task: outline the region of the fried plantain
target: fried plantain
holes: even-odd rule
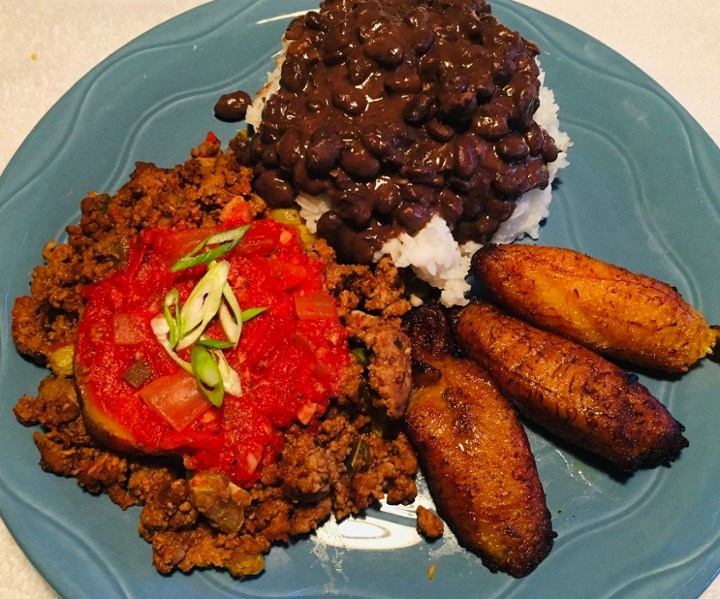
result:
[[[637,378],[583,346],[532,326],[506,314],[490,304],[475,301],[461,310],[455,320],[458,340],[473,360],[486,369],[503,393],[532,421],[566,441],[602,456],[624,471],[671,463],[688,443],[682,433],[684,428]]]
[[[527,322],[578,342],[601,354],[643,367],[671,372],[683,372],[714,350],[720,336],[720,329],[708,325],[704,316],[687,303],[674,288],[649,276],[634,273],[569,249],[522,244],[487,245],[475,254],[472,260],[471,272],[484,286],[495,301]]]
[[[428,483],[439,511],[463,546],[475,552],[491,571],[502,571],[516,577],[526,576],[543,560],[552,547],[554,535],[543,489],[525,431],[514,408],[500,393],[487,375],[471,361],[453,357],[445,331],[449,325],[441,308],[424,306],[411,312],[406,331],[416,342],[413,349],[422,383],[414,391],[405,416],[408,432],[428,476]]]

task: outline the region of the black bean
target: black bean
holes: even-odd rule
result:
[[[525,140],[520,134],[514,133],[510,133],[499,140],[495,145],[495,149],[498,155],[504,160],[511,162],[515,162],[523,160],[529,155],[529,148]]]
[[[419,76],[415,70],[410,68],[404,68],[400,67],[386,78],[384,84],[386,89],[391,92],[402,94],[419,93],[422,89],[422,83]]]
[[[303,133],[297,128],[291,128],[286,131],[277,143],[276,148],[278,157],[283,167],[290,168],[303,157],[304,148]]]
[[[399,205],[401,200],[401,197],[399,189],[397,185],[393,183],[386,183],[376,188],[375,208],[380,215],[387,216],[393,214]]]
[[[418,55],[424,55],[433,47],[436,38],[434,32],[430,29],[417,29],[409,33],[409,43],[414,52]]]
[[[467,74],[454,71],[448,73],[442,78],[441,85],[442,92],[447,93],[461,93],[467,91],[469,86],[469,78]]]
[[[251,166],[252,164],[250,156],[250,143],[246,136],[242,135],[237,135],[232,138],[228,144],[236,159],[239,164],[247,166]]]
[[[293,181],[306,193],[312,196],[317,196],[327,191],[328,183],[324,177],[317,177],[308,171],[306,165],[305,160],[299,160],[292,167],[292,173]]]
[[[448,189],[442,189],[438,195],[441,216],[451,225],[455,223],[460,217],[463,211],[463,199],[459,196]]]
[[[473,116],[477,103],[477,99],[473,91],[468,90],[461,92],[450,92],[442,93],[439,98],[440,105],[439,109],[445,119],[451,122],[460,124],[468,122]]]
[[[372,123],[361,132],[361,141],[368,150],[381,161],[392,157],[395,151],[393,132],[387,126],[378,123]]]
[[[267,170],[258,177],[255,182],[255,190],[268,204],[274,207],[289,207],[293,205],[294,199],[294,192],[291,184],[277,176],[277,172],[273,170]]]
[[[544,161],[548,162],[552,162],[556,160],[558,156],[559,151],[555,142],[550,135],[545,136],[542,148],[541,155]]]
[[[347,77],[349,82],[353,85],[360,85],[365,82],[375,69],[373,62],[364,56],[360,56],[349,59],[347,66]]]
[[[372,212],[374,207],[374,199],[372,191],[362,187],[355,187],[344,192],[333,206],[333,210],[338,214],[346,221],[350,221],[354,224],[360,226],[364,226],[368,224],[372,216]]]
[[[493,187],[503,195],[510,198],[518,198],[524,191],[527,169],[521,164],[515,164],[504,172],[496,172]]]
[[[395,35],[387,33],[378,35],[367,40],[363,46],[365,54],[382,66],[388,68],[396,68],[404,61],[405,55],[402,43]]]
[[[436,141],[440,143],[445,143],[451,140],[455,134],[455,129],[450,125],[442,122],[436,119],[432,119],[425,124],[425,128],[428,134]]]
[[[339,256],[343,261],[354,262],[361,264],[368,264],[372,263],[375,251],[379,249],[377,240],[358,232],[354,231],[348,227],[344,227],[339,231],[337,241],[339,252]]]
[[[400,172],[402,175],[412,182],[427,185],[432,185],[436,183],[437,172],[433,165],[416,162],[404,164]]]
[[[470,178],[477,168],[478,164],[477,156],[475,152],[475,144],[473,138],[468,135],[461,135],[456,138],[454,142],[455,150],[455,156],[454,171],[457,176],[463,178]]]
[[[318,129],[313,133],[307,146],[306,152],[305,163],[309,172],[316,176],[326,175],[338,162],[344,146],[342,139],[336,134],[330,131],[323,129]]]
[[[435,97],[428,93],[421,93],[412,97],[407,103],[403,112],[403,117],[406,123],[416,126],[420,125],[429,119],[433,117]]]
[[[408,148],[418,141],[418,132],[412,127],[400,122],[392,122],[387,125],[393,135],[394,142],[394,146],[399,149]]]
[[[469,87],[474,90],[478,104],[483,104],[491,100],[496,89],[491,73],[485,68],[476,67],[469,74]]]
[[[222,95],[216,103],[214,107],[214,113],[216,117],[223,121],[234,122],[244,120],[247,109],[251,104],[252,100],[248,93],[241,90],[234,92]]]
[[[349,86],[334,89],[332,96],[332,101],[335,106],[350,116],[357,116],[363,113],[367,106],[367,98],[364,92],[360,89]]]
[[[344,227],[343,222],[341,217],[331,209],[322,215],[318,220],[317,225],[317,230],[318,234],[329,242],[332,243],[336,242],[338,237],[339,231]]]
[[[462,219],[466,221],[473,220],[479,217],[483,212],[485,205],[485,197],[475,194],[469,194],[465,196],[462,212]]]
[[[279,167],[280,165],[279,157],[277,153],[276,146],[270,146],[265,148],[262,153],[261,160],[263,166],[268,169],[274,169]]]
[[[538,91],[535,86],[528,82],[527,77],[521,76],[513,79],[513,92],[512,97],[514,101],[514,106],[508,121],[514,129],[525,131],[533,124],[533,116],[539,105],[538,95]]]
[[[261,161],[263,151],[265,147],[263,143],[262,139],[260,135],[254,135],[250,140],[248,146],[248,150],[249,158],[251,162],[256,163]]]
[[[404,203],[409,203],[418,204],[429,208],[437,202],[437,192],[433,189],[424,185],[410,183],[400,187],[401,200],[402,199]]]
[[[504,199],[494,196],[490,196],[484,209],[489,217],[499,222],[507,220],[511,215],[515,205],[512,200]]]
[[[346,20],[340,26],[330,30],[326,35],[324,39],[324,49],[323,62],[327,65],[333,65],[338,64],[344,60],[348,53],[352,39],[352,33]]]
[[[425,28],[429,23],[430,17],[426,8],[422,6],[416,6],[407,12],[403,20],[413,28]]]
[[[524,138],[529,150],[529,154],[535,156],[541,153],[545,140],[545,134],[542,128],[538,124],[534,124],[524,133]]]
[[[489,215],[483,215],[473,223],[476,230],[477,231],[476,236],[480,239],[481,243],[486,243],[497,230],[499,225],[498,221]]]
[[[409,233],[414,234],[425,226],[432,216],[430,210],[423,205],[410,202],[403,202],[396,211],[396,219],[399,224],[408,230]]]
[[[340,158],[340,162],[342,166],[349,175],[358,180],[368,180],[374,178],[379,172],[381,167],[380,163],[371,153],[366,150],[360,142],[354,141],[348,144],[342,152]]]
[[[437,46],[424,54],[420,60],[418,71],[423,81],[429,82],[433,82],[438,78],[441,67],[441,61],[439,52],[436,52]]]
[[[305,23],[308,28],[321,31],[325,31],[327,28],[327,24],[325,20],[321,14],[316,11],[310,11],[305,14]]]
[[[507,115],[494,111],[489,114],[482,114],[474,116],[474,129],[479,135],[487,139],[494,140],[499,139],[511,130],[507,121]]]
[[[515,64],[511,60],[504,58],[506,59],[498,59],[494,61],[492,69],[493,71],[493,81],[497,86],[502,87],[508,84],[511,80],[515,72]]]
[[[280,84],[290,91],[296,93],[302,92],[308,79],[309,69],[306,61],[303,57],[289,56],[283,62],[281,69]]]

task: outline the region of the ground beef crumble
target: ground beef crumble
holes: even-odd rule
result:
[[[13,410],[20,423],[38,428],[33,434],[43,470],[77,479],[80,486],[92,494],[107,494],[119,507],[142,506],[138,531],[153,547],[153,563],[160,572],[210,567],[222,568],[239,578],[260,573],[264,567],[264,556],[273,546],[312,531],[333,514],[338,520],[361,511],[385,497],[390,503],[408,504],[415,498],[418,461],[398,423],[410,390],[409,344],[400,329],[400,318],[409,308],[397,270],[385,260],[375,267],[336,265],[333,251],[321,240],[307,248],[327,265],[327,287],[338,301],[341,318],[350,331],[350,340],[364,357],[347,369],[343,391],[316,427],[291,426],[286,432],[285,447],[277,463],[264,468],[261,480],[249,489],[240,489],[219,472],[187,473],[174,458],[122,455],[101,447],[86,431],[72,374],[51,373],[40,383],[37,397],[22,396]],[[147,227],[186,228],[215,225],[238,201],[249,202],[253,215],[262,215],[268,207],[250,191],[250,174],[211,135],[184,164],[166,169],[145,163],[138,164],[129,181],[115,195],[91,194],[81,202],[81,223],[69,227],[67,244],[48,243],[43,252],[44,264],[33,270],[30,296],[17,298],[13,311],[12,334],[19,352],[42,365],[50,364],[56,350],[73,345],[77,323],[83,308],[82,287],[99,280],[123,262],[129,239]]]

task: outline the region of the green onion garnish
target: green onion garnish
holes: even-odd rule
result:
[[[223,296],[223,290],[226,284],[230,266],[227,261],[211,262],[206,273],[195,286],[180,311],[180,331],[177,347],[178,350],[191,346],[201,335],[207,326],[217,313],[220,307]]]
[[[218,316],[223,330],[227,338],[232,344],[234,348],[239,341],[242,329],[242,313],[236,297],[230,285],[226,283],[223,289],[222,296],[224,300],[219,307]]]
[[[212,349],[225,349],[233,347],[234,344],[230,341],[207,338],[200,338],[195,342],[199,345]]]
[[[171,272],[177,272],[181,270],[193,267],[203,263],[207,264],[218,259],[233,249],[240,241],[249,229],[250,225],[245,225],[233,229],[224,231],[211,235],[196,246],[186,255],[178,260],[171,268]],[[216,247],[203,251],[209,246],[217,244]]]
[[[257,316],[263,312],[268,308],[266,307],[256,307],[254,308],[250,308],[242,311],[241,316],[241,320],[243,323],[248,321]]]
[[[173,288],[166,296],[164,302],[163,312],[169,328],[169,340],[171,347],[175,347],[179,341],[180,329],[180,316],[179,293],[178,288]]]
[[[224,388],[222,376],[218,364],[209,350],[199,345],[195,345],[191,351],[191,367],[199,388],[202,392],[214,406],[219,407],[222,405],[224,397]]]
[[[211,235],[173,265],[170,271],[174,272],[202,264],[207,264],[207,270],[204,276],[197,282],[184,304],[180,304],[179,290],[175,287],[165,296],[162,315],[151,320],[152,328],[159,342],[174,361],[184,370],[195,377],[199,388],[212,404],[219,408],[222,404],[225,392],[239,397],[242,393],[240,376],[229,364],[222,350],[237,347],[244,323],[265,311],[266,307],[257,307],[241,310],[234,292],[228,281],[230,265],[227,261],[217,261],[220,257],[233,249],[249,229],[248,225]],[[209,324],[217,316],[226,339],[214,339],[203,335]],[[190,362],[185,361],[177,352],[190,347]]]

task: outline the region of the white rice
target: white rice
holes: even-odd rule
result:
[[[413,236],[403,233],[387,241],[374,257],[376,262],[384,255],[389,255],[398,268],[411,268],[419,278],[441,291],[441,301],[445,306],[464,305],[469,301],[467,296],[471,286],[468,279],[471,257],[482,245],[472,242],[458,245],[444,219],[435,215],[425,227]],[[501,224],[491,241],[495,243],[509,243],[527,236],[537,240],[542,221],[548,217],[552,193],[552,181],[557,177],[558,171],[568,165],[567,152],[572,143],[568,135],[560,130],[557,105],[552,90],[544,85],[544,71],[540,70],[540,105],[534,116],[535,121],[553,137],[559,151],[558,159],[548,165],[549,183],[545,189],[533,189],[520,197],[510,218]],[[279,88],[280,70],[285,53],[285,47],[276,59],[276,69],[268,75],[268,82],[257,94],[246,115],[246,122],[256,128],[260,125],[265,101]],[[327,197],[300,194],[296,199],[303,217],[310,232],[315,234],[317,221],[331,207]],[[413,298],[415,303],[420,303],[419,298]]]

